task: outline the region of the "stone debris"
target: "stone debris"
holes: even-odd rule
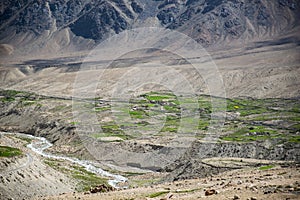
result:
[[[237,195],[234,195],[233,200],[237,200],[241,198]]]
[[[103,185],[99,185],[90,189],[90,193],[106,192],[107,192],[116,190],[113,188],[113,187],[102,184]]]
[[[205,192],[205,196],[209,196],[215,194],[217,194],[216,190],[212,189],[207,190]]]

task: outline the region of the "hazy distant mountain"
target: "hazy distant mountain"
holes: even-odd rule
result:
[[[272,38],[297,32],[300,19],[300,1],[296,0],[185,0],[1,0],[0,5],[0,42],[1,46],[0,53],[11,53],[15,50],[22,54],[36,51],[45,52],[74,51],[88,49],[98,42],[113,34],[139,26],[159,26],[180,31],[190,36],[205,46],[215,46]]]

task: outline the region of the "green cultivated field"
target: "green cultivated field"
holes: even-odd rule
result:
[[[22,154],[22,151],[16,148],[5,146],[0,146],[0,157],[10,157],[17,156]]]

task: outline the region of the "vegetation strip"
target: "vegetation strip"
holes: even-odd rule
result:
[[[7,146],[0,146],[0,157],[12,157],[22,155],[22,151],[19,149]]]

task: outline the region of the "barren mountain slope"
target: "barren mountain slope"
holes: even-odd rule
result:
[[[4,54],[18,55],[42,54],[58,54],[89,49],[96,43],[110,36],[132,28],[144,26],[159,26],[183,32],[205,46],[227,46],[236,43],[240,44],[285,35],[290,31],[296,35],[299,22],[300,5],[298,0],[278,0],[274,1],[260,0],[256,1],[248,0],[241,1],[237,0],[224,1],[218,0],[149,0],[115,0],[111,1],[105,0],[97,1],[93,0],[85,1],[81,0],[75,1],[50,0],[44,1],[33,0],[13,1],[5,0],[0,2],[0,44],[12,46]]]
[[[209,69],[216,64],[219,72],[213,71],[209,74],[212,76],[220,74],[223,80],[225,92],[227,97],[247,96],[260,98],[275,97],[295,97],[299,96],[299,54],[300,50],[298,45],[293,43],[287,43],[279,45],[272,44],[261,47],[252,47],[247,50],[243,48],[224,51],[211,51],[213,56],[211,61],[200,63],[199,66]],[[81,70],[82,58],[78,57],[68,57],[64,58],[56,58],[29,60],[11,65],[3,65],[0,69],[1,88],[31,91],[52,96],[72,96],[74,91],[74,84],[76,81],[77,72]],[[110,97],[112,91],[122,79],[119,78],[124,74],[137,67],[142,70],[145,63],[151,64],[155,66],[158,63],[165,64],[170,67],[179,71],[183,75],[188,78],[189,82],[197,89],[196,93],[201,93],[210,94],[206,84],[207,83],[199,73],[195,71],[191,65],[183,63],[179,63],[167,54],[155,55],[142,55],[136,54],[126,62],[122,59],[114,61],[114,65],[119,65],[125,67],[111,67],[102,71],[106,73],[102,78],[95,81],[98,83],[97,94],[104,97]],[[164,67],[158,68],[153,66],[153,70],[164,71]],[[134,79],[142,81],[143,77],[134,76]],[[161,89],[157,84],[151,90]],[[153,76],[153,81],[158,77]],[[108,59],[104,64],[110,62]],[[107,58],[112,57],[107,54]],[[101,70],[96,71],[99,74]]]

